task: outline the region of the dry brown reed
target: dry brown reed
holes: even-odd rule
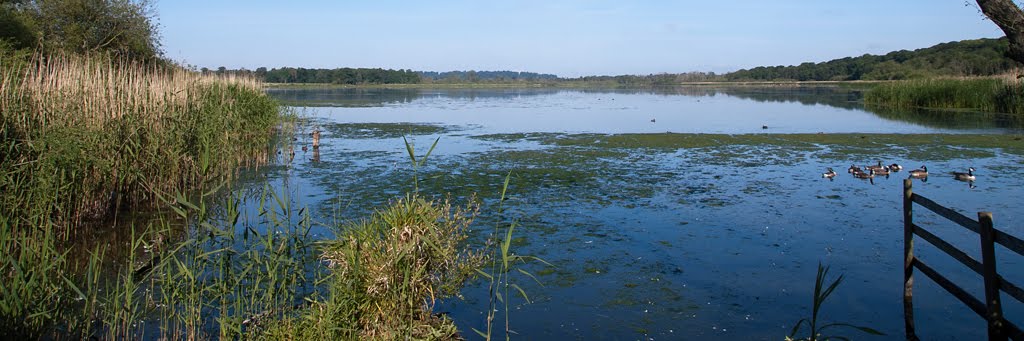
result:
[[[230,178],[240,167],[262,164],[269,158],[268,145],[279,118],[278,105],[263,93],[261,82],[253,77],[205,75],[178,67],[155,66],[98,55],[92,56],[38,54],[27,60],[4,60],[0,68],[1,143],[12,152],[0,156],[0,163],[11,169],[0,181],[0,188],[24,192],[21,198],[37,197],[34,201],[8,197],[6,201],[15,203],[4,214],[44,210],[73,222],[112,215],[122,205],[134,206],[155,201],[156,194],[185,190],[215,178]]]

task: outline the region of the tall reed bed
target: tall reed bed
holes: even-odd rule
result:
[[[101,56],[45,55],[24,56],[0,53],[0,338],[35,338],[45,335],[88,337],[98,331],[113,337],[134,335],[143,315],[152,313],[153,300],[140,294],[153,288],[132,276],[136,252],[160,239],[147,232],[131,236],[127,263],[114,267],[107,258],[108,245],[91,246],[85,263],[70,260],[70,238],[90,234],[90,222],[113,216],[123,209],[162,204],[160,193],[187,193],[208,183],[231,179],[240,167],[258,165],[268,160],[271,141],[281,119],[278,105],[264,94],[258,81],[250,78],[205,76],[180,68],[159,68]],[[187,273],[209,273],[193,265],[178,268]],[[172,230],[169,223],[153,228],[162,231]],[[210,224],[205,220],[188,218],[187,222]],[[205,257],[211,255],[205,251],[196,253]],[[175,276],[177,283],[189,283]]]
[[[37,55],[28,59],[6,58],[0,68],[0,148],[0,185],[2,214],[11,217],[46,215],[69,223],[109,216],[122,206],[139,206],[154,201],[156,193],[170,193],[189,188],[215,178],[230,177],[241,166],[256,165],[268,159],[268,146],[279,118],[278,105],[263,93],[260,82],[253,78],[204,75],[180,68],[162,68],[100,56],[57,55],[51,56]],[[73,234],[74,228],[67,227],[64,234]]]
[[[865,103],[872,105],[881,105],[900,108],[968,109],[989,112],[1024,114],[1024,83],[1012,76],[988,78],[938,78],[901,81],[879,84],[865,94]]]

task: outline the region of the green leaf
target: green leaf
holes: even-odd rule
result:
[[[494,277],[490,274],[479,269],[475,269],[475,271],[489,280],[493,280]]]
[[[433,143],[427,152],[422,159],[422,160],[419,161],[419,165],[422,166],[426,161],[429,156],[435,148],[439,141],[440,137],[440,135]]]
[[[480,331],[475,328],[471,327],[471,331],[472,330],[482,337],[489,340],[491,338],[485,333]]]
[[[856,329],[868,334],[875,335],[884,336],[887,335],[875,329],[869,327],[861,326],[854,325],[846,323],[829,323],[819,328],[819,332],[832,327],[847,327]]]
[[[414,166],[418,164],[415,157],[413,145],[409,142],[405,136],[403,136],[403,140],[407,151],[410,158]]]
[[[530,277],[531,278],[542,287],[544,287],[544,285],[532,274],[526,271],[519,268],[516,268],[517,271]]]
[[[86,299],[86,297],[82,291],[76,286],[66,277],[61,276],[63,277],[62,278],[71,289],[78,295],[80,299]]]
[[[800,319],[797,323],[791,330],[789,337],[794,337],[799,330],[803,323],[807,322],[806,318],[802,319]]]
[[[529,298],[525,291],[519,286],[518,285],[513,283],[510,286],[516,289],[520,294],[527,302],[528,303],[532,303]]]

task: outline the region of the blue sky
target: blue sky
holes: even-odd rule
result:
[[[674,73],[693,71],[725,72],[764,65],[789,65],[907,49],[917,49],[948,41],[1002,37],[1001,31],[964,0],[897,0],[833,1],[826,0],[728,1],[663,1],[549,0],[497,1],[441,0],[412,2],[383,0],[372,1],[254,0],[246,1],[188,0],[162,0],[156,6],[164,50],[173,59],[201,67],[253,68],[292,66],[314,68],[365,67],[438,71],[461,70],[505,70],[553,73],[562,76]]]

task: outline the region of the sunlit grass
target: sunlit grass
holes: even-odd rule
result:
[[[1014,77],[1000,77],[996,78],[934,78],[882,83],[877,85],[864,95],[865,104],[882,105],[900,108],[921,108],[966,109],[989,112],[1024,114],[1024,84]]]
[[[154,202],[156,193],[183,190],[217,178],[230,178],[239,167],[257,165],[267,161],[269,142],[280,119],[278,105],[263,93],[260,82],[252,78],[207,76],[180,68],[155,67],[103,57],[88,57],[64,55],[46,56],[38,55],[27,59],[10,58],[4,60],[0,72],[0,159],[1,214],[12,218],[11,223],[20,226],[25,217],[41,215],[76,224],[85,220],[107,217],[123,206],[134,207]],[[65,224],[59,227],[64,234],[74,234],[74,229]]]

